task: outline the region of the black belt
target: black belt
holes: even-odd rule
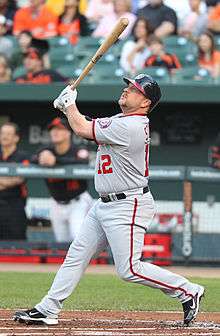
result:
[[[125,193],[120,193],[116,194],[112,194],[111,196],[109,195],[105,196],[101,196],[102,203],[103,202],[105,203],[110,202],[115,200],[119,200],[126,199],[126,197],[127,197]],[[149,192],[149,187],[147,186],[143,188],[143,194],[144,194],[148,192]]]

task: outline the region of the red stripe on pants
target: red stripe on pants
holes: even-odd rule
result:
[[[130,256],[129,260],[130,266],[130,271],[133,275],[145,280],[162,286],[173,290],[179,290],[183,292],[186,296],[190,296],[193,297],[193,295],[188,293],[187,292],[186,290],[180,287],[175,287],[168,285],[164,283],[147,277],[139,274],[134,271],[132,262],[134,249],[133,243],[134,231],[135,219],[138,205],[137,198],[135,198],[134,210],[133,211],[131,227],[130,236]]]

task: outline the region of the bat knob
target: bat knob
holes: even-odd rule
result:
[[[128,18],[121,18],[121,20],[120,20],[124,27],[125,25],[125,27],[128,26],[129,22]]]

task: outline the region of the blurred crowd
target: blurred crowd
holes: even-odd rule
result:
[[[192,42],[197,50],[197,66],[207,70],[211,77],[216,78],[220,76],[220,52],[215,43],[220,31],[220,0],[89,0],[0,0],[0,83],[15,81],[19,83],[48,83],[56,81],[67,81],[67,77],[58,71],[51,63],[50,56],[51,40],[58,37],[63,37],[74,50],[82,37],[89,36],[96,38],[105,38],[119,18],[126,16],[129,20],[129,25],[120,37],[121,50],[118,61],[123,71],[132,75],[149,67],[165,67],[171,75],[184,66],[178,56],[167,47],[166,39],[171,36],[178,36]]]

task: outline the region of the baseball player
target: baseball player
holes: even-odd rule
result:
[[[25,209],[27,194],[27,188],[25,180],[21,177],[17,176],[1,176],[0,179],[0,240],[22,240],[26,239],[27,219]],[[12,122],[5,122],[0,129],[0,163],[19,163],[28,164],[27,154],[18,148],[18,143],[20,139],[20,131],[18,125]]]
[[[209,160],[209,164],[214,168],[220,169],[220,132],[215,140],[215,142],[209,149],[209,154],[208,158]]]
[[[51,178],[45,179],[52,198],[50,212],[50,217],[55,236],[57,242],[68,242],[74,240],[88,211],[92,207],[93,199],[87,191],[88,185],[87,180]],[[44,166],[49,166],[71,164],[88,164],[88,149],[73,145],[71,140],[72,130],[66,118],[56,118],[48,125],[51,141],[51,145],[40,149],[34,157],[32,161]]]
[[[115,265],[119,277],[126,281],[132,282],[159,289],[170,297],[176,298],[182,303],[184,314],[184,323],[186,327],[195,318],[199,310],[200,301],[204,293],[204,287],[190,282],[185,278],[152,264],[141,261],[141,257],[145,233],[148,228],[155,213],[154,201],[148,186],[149,143],[150,139],[148,115],[159,102],[161,95],[160,89],[156,81],[148,75],[140,74],[133,79],[123,78],[127,86],[123,91],[119,99],[119,103],[122,113],[110,118],[104,118],[88,121],[79,111],[75,103],[77,92],[71,90],[70,86],[63,90],[59,96],[54,102],[54,106],[65,113],[72,128],[76,134],[86,138],[95,140],[98,145],[95,173],[95,186],[100,197],[90,210],[77,237],[73,242],[70,247],[65,260],[58,272],[48,293],[33,309],[29,310],[16,312],[14,318],[20,322],[35,323],[43,322],[48,325],[58,324],[58,315],[66,298],[73,292],[81,278],[92,256],[103,249],[108,242],[112,251]]]

